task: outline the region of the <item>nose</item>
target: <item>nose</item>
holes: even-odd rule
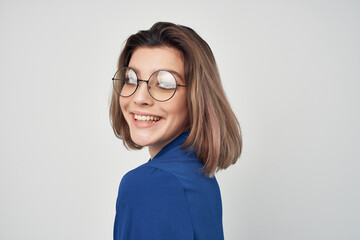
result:
[[[139,82],[139,85],[134,95],[133,99],[135,104],[142,105],[151,105],[153,102],[153,100],[148,91],[147,87],[148,87],[146,82]]]

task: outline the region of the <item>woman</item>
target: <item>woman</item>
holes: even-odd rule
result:
[[[146,31],[141,31],[129,37],[119,58],[118,69],[113,79],[114,88],[110,109],[110,118],[115,135],[122,140],[127,148],[140,149],[147,145],[151,157],[148,162],[129,172],[123,178],[119,187],[114,228],[114,239],[182,239],[223,239],[222,216],[222,209],[220,191],[214,174],[217,170],[226,168],[237,161],[241,152],[242,142],[239,124],[225,96],[213,54],[207,43],[195,32],[187,27],[170,23],[159,22]]]

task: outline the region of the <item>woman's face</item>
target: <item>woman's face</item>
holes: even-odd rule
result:
[[[163,102],[157,101],[151,97],[148,91],[146,82],[140,82],[140,85],[134,94],[129,97],[120,97],[119,99],[121,108],[123,115],[129,126],[131,138],[136,144],[143,146],[149,146],[149,151],[152,158],[166,145],[182,133],[186,129],[188,118],[188,114],[186,102],[186,87],[177,87],[175,95],[170,100]],[[156,47],[152,48],[146,47],[140,47],[134,51],[130,60],[128,67],[132,68],[136,72],[138,79],[148,80],[152,73],[159,70],[166,70],[172,73],[175,77],[178,84],[185,85],[184,74],[184,63],[182,53],[175,48],[165,47]],[[138,120],[145,117],[153,117],[152,120]]]

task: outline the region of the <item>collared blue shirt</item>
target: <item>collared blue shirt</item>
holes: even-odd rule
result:
[[[223,239],[222,214],[222,207],[220,191],[215,177],[211,178],[204,175],[202,162],[188,149],[180,149],[190,133],[186,131],[162,149],[152,160],[125,174],[120,183],[116,207],[116,213],[114,227],[114,240],[187,240],[216,240]]]

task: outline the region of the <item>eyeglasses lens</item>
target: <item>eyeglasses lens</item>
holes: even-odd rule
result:
[[[136,74],[133,69],[127,68],[121,68],[115,74],[113,83],[114,85],[114,89],[120,96],[127,97],[133,94],[137,87],[137,78]]]
[[[176,88],[176,81],[174,77],[170,72],[166,71],[157,71],[151,75],[148,85],[149,85],[149,91],[153,98],[157,99],[155,100],[163,101],[167,100],[173,96],[175,92]]]

